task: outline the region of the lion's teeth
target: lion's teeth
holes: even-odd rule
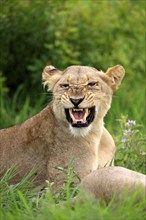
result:
[[[73,109],[73,111],[83,111],[83,109]]]
[[[86,119],[88,115],[88,111],[89,112],[87,108],[86,107],[85,112],[83,119],[83,122],[86,122]]]
[[[85,112],[88,116],[88,108],[87,109],[86,107]]]
[[[72,113],[72,109],[69,109],[70,117],[72,118],[73,122],[76,122],[76,120],[73,115]]]
[[[71,118],[72,118],[73,122],[75,123],[79,121],[83,121],[81,122],[85,123],[88,116],[90,112],[91,111],[87,108],[85,109],[69,109],[69,113]],[[79,112],[80,110],[80,112],[84,111],[84,117],[79,119],[79,120],[74,117],[74,113],[72,112]]]

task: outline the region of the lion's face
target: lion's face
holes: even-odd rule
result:
[[[53,109],[56,116],[58,120],[65,122],[65,125],[69,125],[71,131],[75,136],[86,135],[91,129],[94,124],[96,124],[97,120],[103,119],[105,115],[110,107],[112,98],[113,91],[112,84],[112,80],[109,76],[102,72],[96,69],[91,67],[81,66],[73,66],[69,67],[63,72],[57,70],[52,66],[50,67],[46,67],[48,71],[44,71],[43,75],[43,79],[45,79],[45,83],[50,87],[53,92]]]
[[[97,70],[90,67],[69,67],[64,73],[60,79],[55,86],[53,91],[54,97],[54,102],[57,107],[57,113],[59,108],[63,114],[60,114],[60,119],[65,118],[72,127],[78,128],[82,128],[89,127],[93,122],[100,112],[100,115],[103,110],[105,112],[109,109],[111,101],[112,91],[107,85],[99,76]]]

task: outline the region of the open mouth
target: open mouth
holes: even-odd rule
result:
[[[77,127],[79,128],[84,127],[88,127],[94,119],[95,115],[95,106],[91,108],[82,108],[84,109],[79,108],[65,109],[65,111],[66,117],[68,121],[72,126],[73,127]]]

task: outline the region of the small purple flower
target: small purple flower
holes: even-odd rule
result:
[[[121,141],[123,143],[125,143],[127,140],[124,136]]]
[[[136,125],[136,121],[130,120],[129,119],[127,123],[126,123],[128,127],[133,126],[131,125]]]

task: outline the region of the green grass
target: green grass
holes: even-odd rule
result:
[[[20,85],[14,95],[11,97],[6,94],[2,92],[1,94],[0,103],[0,128],[6,128],[23,122],[29,118],[36,114],[40,111],[48,104],[48,100],[50,100],[50,94],[43,93],[37,94],[34,98],[36,100],[34,105],[33,98],[27,95],[24,100],[23,98],[22,100],[23,86],[24,85]]]
[[[19,183],[15,185],[9,185],[8,182],[15,173],[15,169],[13,168],[6,173],[5,177],[1,180],[0,185],[0,189],[1,195],[0,200],[1,206],[0,208],[1,220],[15,220],[19,219],[34,220],[41,220],[45,219],[50,220],[59,220],[90,219],[127,219],[132,220],[136,219],[145,220],[145,199],[143,194],[141,200],[137,201],[137,195],[139,195],[140,191],[136,191],[129,197],[126,193],[124,200],[118,202],[113,198],[107,205],[103,200],[97,201],[93,200],[91,196],[86,197],[83,193],[78,197],[76,197],[76,201],[72,203],[72,195],[71,191],[72,187],[68,188],[68,181],[65,182],[64,188],[58,193],[53,193],[52,186],[48,185],[42,193],[38,188],[32,188],[32,179],[30,182],[30,176],[32,175],[33,171],[29,174]],[[64,191],[64,196],[62,196],[62,190]],[[67,190],[70,189],[70,191]]]

